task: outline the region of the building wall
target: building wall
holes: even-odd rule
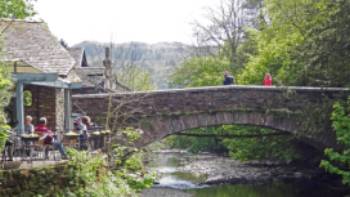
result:
[[[56,119],[55,121],[56,125],[55,129],[58,131],[63,131],[64,129],[64,95],[64,89],[55,89],[56,93],[55,101],[56,101],[55,109],[56,111]]]
[[[63,91],[59,89],[37,86],[28,85],[24,89],[30,91],[32,95],[32,105],[29,107],[25,107],[25,115],[30,115],[33,117],[33,121],[34,125],[37,124],[38,120],[43,116],[48,119],[48,127],[52,130],[56,130],[63,129],[64,106],[64,102]]]

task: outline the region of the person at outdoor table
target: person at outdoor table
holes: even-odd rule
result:
[[[27,134],[33,134],[34,132],[34,125],[32,124],[32,120],[33,120],[32,116],[28,115],[25,118],[24,133]],[[29,145],[32,145],[32,142],[25,142],[25,144],[28,148]],[[30,153],[30,150],[28,150],[30,149],[26,150],[26,153],[29,157]]]
[[[96,126],[91,122],[91,118],[88,116],[84,116],[82,117],[81,118],[82,124],[84,125],[83,129],[87,131],[92,131],[96,129],[94,126]],[[101,147],[102,143],[100,138],[95,136],[96,137],[91,138],[92,145],[93,149],[97,149]]]
[[[83,120],[82,116],[81,118],[78,118],[74,123],[75,130],[79,132],[79,145],[81,150],[86,150],[88,148],[87,145],[88,136],[87,129],[87,125],[83,123],[82,118]]]
[[[86,130],[91,129],[91,128],[93,125],[91,122],[91,118],[88,116],[83,116],[81,119],[82,122],[85,127]]]
[[[53,147],[59,151],[63,159],[67,159],[67,156],[62,143],[61,143],[55,139],[54,134],[52,131],[47,128],[47,120],[45,117],[41,117],[39,121],[39,124],[35,127],[35,131],[40,137],[39,141],[40,140],[41,142],[42,140],[45,145],[53,145]],[[48,149],[45,149],[45,158],[48,158]]]
[[[33,134],[34,132],[34,125],[32,123],[32,118],[29,114],[28,117],[27,115],[25,119],[24,132],[27,134]]]

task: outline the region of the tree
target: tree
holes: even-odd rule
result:
[[[230,65],[229,61],[220,59],[216,57],[196,57],[186,61],[176,69],[174,73],[171,78],[172,81],[171,86],[176,87],[192,87],[205,86],[222,85],[223,81],[223,71],[230,69]]]
[[[126,64],[118,68],[117,75],[116,73],[118,81],[132,90],[138,91],[151,90],[155,89],[154,85],[149,72],[144,69],[138,67],[138,66],[131,64]]]
[[[269,18],[268,23],[261,27],[261,29],[256,31],[257,53],[251,57],[242,72],[238,77],[239,82],[245,84],[261,84],[265,72],[270,72],[274,77],[275,84],[284,84],[291,79],[295,79],[294,72],[290,73],[290,70],[286,71],[288,68],[298,70],[299,66],[293,57],[293,54],[296,50],[296,46],[300,46],[303,40],[303,33],[299,30],[301,29],[293,24],[301,25],[306,18],[304,18],[306,11],[304,8],[306,7],[302,0],[293,1],[281,0],[283,1],[271,0],[265,0],[265,9]],[[287,76],[286,72],[289,72]]]
[[[0,0],[0,17],[3,18],[7,18],[22,19],[35,15],[35,12],[33,8],[33,3],[32,5],[33,0]]]
[[[332,0],[323,0],[313,5],[315,11],[314,16],[308,21],[307,28],[305,28],[305,39],[303,44],[297,51],[297,57],[304,66],[302,72],[298,81],[302,84],[321,86],[346,86],[350,85],[350,39],[348,35],[350,34],[350,16],[349,12],[350,6],[350,1],[346,0],[330,1]]]
[[[252,15],[248,10],[257,5],[256,3],[261,1],[250,1],[248,2],[244,0],[223,0],[218,8],[208,8],[207,22],[195,22],[195,34],[200,45],[204,45],[215,46],[219,49],[219,53],[224,57],[228,58],[232,67],[233,68],[237,67],[238,60],[237,53],[237,49],[243,38],[244,32],[244,28],[250,25],[253,17],[248,17]]]
[[[274,77],[276,83],[282,85],[326,86],[345,86],[350,83],[349,76],[349,66],[350,50],[349,45],[350,41],[348,37],[349,30],[348,25],[350,21],[349,15],[347,11],[350,6],[350,2],[345,0],[334,1],[332,0],[310,1],[298,0],[293,1],[285,0],[266,0],[264,9],[266,10],[268,18],[267,22],[257,33],[257,54],[252,56],[241,73],[238,78],[241,83],[250,84],[261,84],[261,80],[265,72],[270,72]]]

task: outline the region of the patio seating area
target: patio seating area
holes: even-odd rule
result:
[[[6,144],[1,157],[1,167],[9,166],[9,163],[24,163],[32,164],[40,162],[56,161],[60,161],[64,160],[58,150],[54,148],[54,146],[49,144],[45,144],[40,140],[40,136],[34,133],[32,134],[16,134],[16,132],[11,132],[10,138]],[[110,131],[100,127],[94,128],[87,131],[87,140],[85,141],[81,140],[81,135],[77,132],[73,131],[69,132],[55,132],[55,139],[61,142],[65,148],[73,148],[79,150],[83,150],[92,152],[98,150],[104,150],[109,143],[111,139],[110,135]],[[45,151],[49,152],[48,153],[48,157],[45,157]]]

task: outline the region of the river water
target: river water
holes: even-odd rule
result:
[[[147,160],[146,165],[149,171],[157,172],[158,176],[156,185],[152,189],[144,190],[141,196],[146,197],[339,197],[344,196],[343,193],[326,186],[321,182],[317,182],[310,180],[294,180],[284,181],[280,180],[262,181],[255,181],[251,182],[247,181],[243,183],[229,184],[224,184],[208,185],[204,184],[212,174],[213,173],[197,173],[194,171],[189,170],[188,166],[196,162],[200,165],[206,165],[216,158],[205,155],[194,155],[184,152],[176,152],[164,151],[162,152],[154,152],[147,156]],[[232,171],[237,170],[235,166],[231,164]],[[250,171],[250,167],[244,166],[246,171]],[[255,169],[251,169],[253,174]],[[238,169],[238,171],[243,171],[242,169]]]

